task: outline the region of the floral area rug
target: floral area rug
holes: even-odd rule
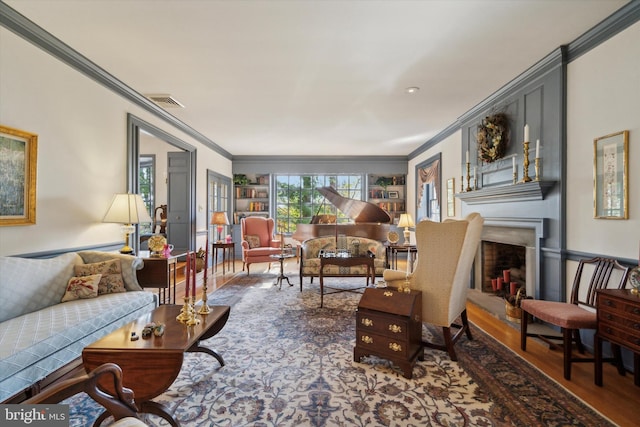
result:
[[[417,362],[411,380],[404,378],[401,371],[385,360],[373,357],[363,359],[363,364],[352,361],[355,339],[355,312],[361,295],[348,292],[324,296],[324,308],[319,307],[319,286],[305,281],[303,293],[298,286],[273,287],[274,276],[240,274],[233,281],[212,293],[209,299],[209,305],[231,305],[231,314],[224,330],[203,344],[216,350],[224,357],[225,365],[222,369],[214,358],[202,353],[188,353],[178,378],[166,393],[154,399],[165,404],[183,426],[338,426],[605,426],[611,424],[588,406],[512,352],[472,325],[473,340],[461,339],[456,346],[459,362],[451,362],[445,352],[425,348],[425,360]],[[100,411],[89,397],[80,395],[69,400],[72,426],[90,425]],[[330,285],[354,286],[354,279],[326,278]],[[166,421],[148,414],[144,419],[151,425],[168,425]],[[423,333],[427,338],[440,335],[438,330],[425,327]]]

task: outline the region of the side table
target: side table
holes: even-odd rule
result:
[[[235,242],[213,242],[212,244],[213,262],[214,272],[217,271],[217,258],[218,250],[221,250],[222,254],[222,264],[223,276],[225,273],[225,259],[228,265],[233,259],[232,268],[235,273]],[[229,252],[229,256],[227,258],[227,252]],[[227,268],[230,269],[230,268],[227,264]]]
[[[296,255],[290,253],[286,253],[282,252],[284,253],[270,255],[270,258],[276,259],[279,263],[280,269],[279,274],[274,285],[279,285],[280,290],[283,282],[281,281],[286,280],[289,286],[294,286],[290,282],[288,277],[284,273],[284,266],[283,264],[285,259],[294,258]]]
[[[393,269],[397,269],[397,257],[398,253],[403,252],[407,252],[407,262],[410,262],[411,270],[409,271],[413,271],[413,264],[415,261],[417,253],[417,246],[412,244],[410,245],[404,245],[390,244],[386,246],[385,245],[386,253],[387,268]]]
[[[142,269],[136,271],[137,280],[142,288],[158,288],[159,304],[176,304],[177,264],[180,258],[186,256],[186,250],[174,250],[169,257],[159,256],[152,256],[149,251],[141,251],[138,255],[142,258],[144,265]],[[173,288],[173,298],[172,295],[172,286]]]

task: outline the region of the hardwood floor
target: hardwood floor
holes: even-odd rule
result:
[[[604,370],[604,387],[597,387],[594,383],[594,365],[590,363],[578,363],[572,365],[572,380],[568,381],[563,378],[563,357],[561,349],[553,350],[546,345],[533,339],[529,339],[526,352],[520,351],[520,335],[519,331],[477,305],[469,302],[468,307],[469,320],[477,327],[489,334],[536,367],[543,373],[563,386],[619,426],[636,426],[640,424],[638,414],[640,406],[640,388],[633,385],[633,375],[629,373],[625,376],[619,376],[614,366],[605,363]],[[207,288],[210,293],[222,286],[239,272],[242,274],[242,261],[236,261],[235,273],[227,271],[223,276],[220,268],[214,275],[211,268],[208,272]],[[286,263],[285,269],[293,283],[298,284],[298,265],[293,259]],[[251,270],[257,272],[266,270],[268,266],[266,263],[253,265]],[[197,277],[197,295],[201,297],[202,272]],[[179,302],[184,294],[184,285],[178,285],[177,293]],[[277,275],[277,263],[272,263],[270,272]]]

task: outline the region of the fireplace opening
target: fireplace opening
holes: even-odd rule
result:
[[[517,287],[526,286],[527,275],[526,274],[526,263],[527,255],[525,246],[521,246],[510,244],[487,241],[482,241],[481,244],[481,288],[482,292],[493,292],[491,280],[499,277],[503,277],[503,270],[509,270],[510,274],[510,281],[518,283]]]

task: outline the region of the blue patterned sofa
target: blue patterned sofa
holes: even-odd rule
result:
[[[300,277],[300,286],[302,287],[303,277],[311,277],[311,283],[314,277],[319,277],[320,261],[319,255],[321,251],[336,251],[336,240],[335,236],[323,236],[314,238],[308,239],[302,243],[301,248],[299,269]],[[386,266],[386,249],[382,242],[362,237],[344,236],[338,236],[338,249],[347,250],[364,255],[369,251],[373,253],[375,257],[374,261],[375,273],[376,276],[382,276]],[[323,274],[326,277],[357,276],[366,276],[366,265],[360,265],[349,267],[340,267],[333,265],[326,265]]]
[[[84,347],[110,332],[152,310],[157,304],[157,296],[153,293],[144,291],[137,282],[136,270],[142,268],[143,260],[132,256],[98,251],[84,251],[67,253],[53,258],[37,259],[14,257],[0,257],[0,358],[0,402],[11,401],[19,395],[28,396],[39,391],[40,387],[47,384],[51,375],[78,359]],[[111,266],[112,271],[104,271],[98,276],[89,276],[93,279],[92,297],[85,295],[80,299],[61,302],[62,298],[69,299],[67,287],[72,278],[94,274],[92,269],[101,268],[105,265]],[[96,295],[98,282],[103,278],[110,278],[108,282],[100,282],[100,292],[114,292]]]

